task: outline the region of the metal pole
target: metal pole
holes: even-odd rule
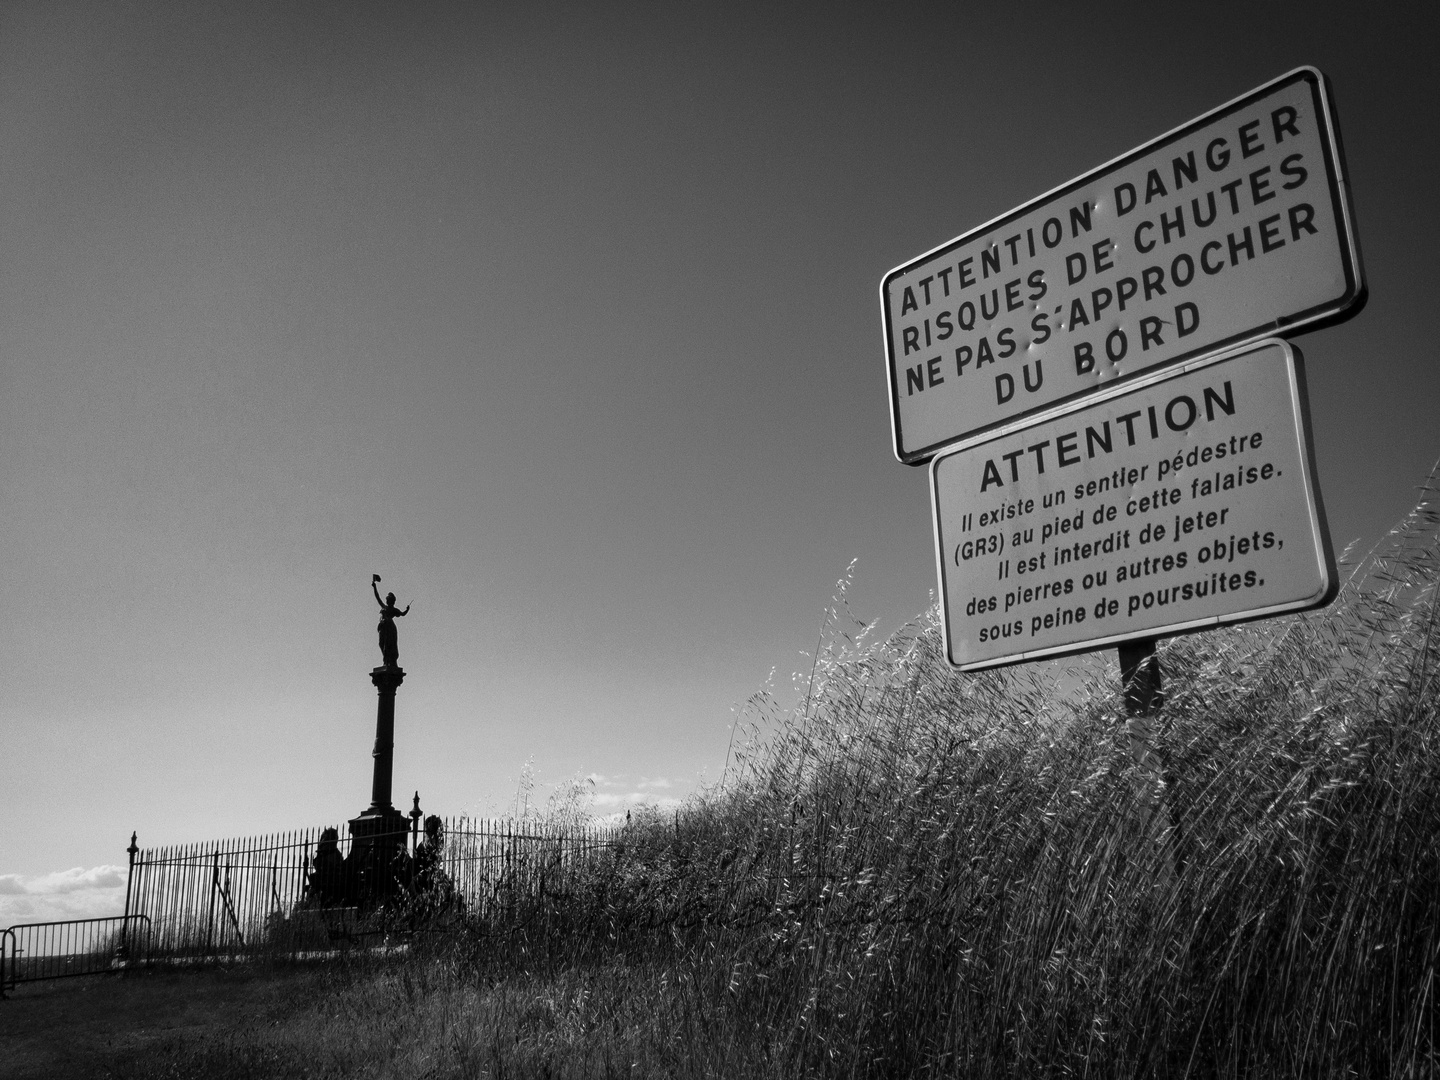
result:
[[[1141,810],[1142,831],[1163,849],[1161,872],[1169,882],[1173,881],[1177,870],[1173,844],[1179,829],[1171,816],[1166,793],[1165,762],[1156,744],[1152,721],[1159,713],[1164,700],[1161,672],[1156,651],[1156,639],[1144,639],[1121,644],[1118,649],[1127,716],[1126,729],[1131,755],[1138,768],[1136,792]]]

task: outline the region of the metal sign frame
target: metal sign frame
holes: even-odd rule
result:
[[[1367,297],[1344,161],[1329,81],[1318,69],[1304,65],[1226,103],[911,260],[884,275],[880,288],[891,412],[893,450],[900,462],[921,466],[939,452],[966,438],[1064,412],[1069,406],[1104,389],[1103,385],[1091,386],[988,423],[916,446],[907,445],[902,408],[902,365],[895,355],[895,313],[892,309],[891,283],[964,247],[974,247],[977,256],[984,249],[975,242],[1000,231],[1011,222],[1054,204],[1107,176],[1136,165],[1172,145],[1213,125],[1296,83],[1307,83],[1320,130],[1317,134],[1323,159],[1324,187],[1328,191],[1345,285],[1340,294],[1304,310],[1281,313],[1219,339],[1207,339],[1193,348],[1164,352],[1161,359],[1128,372],[1117,369],[1111,382],[1128,382],[1162,368],[1171,368],[1194,357],[1225,350],[1272,335],[1314,329],[1348,319],[1359,312]],[[999,249],[998,234],[990,246]]]
[[[1315,481],[1314,453],[1302,354],[1288,342],[1278,339],[1268,339],[1149,372],[1134,380],[1106,388],[1059,413],[972,438],[931,459],[930,479],[935,549],[943,615],[946,662],[960,670],[973,671],[1093,651],[1116,644],[1171,636],[1326,606],[1338,592],[1339,580],[1320,492]],[[1291,413],[1298,441],[1298,455],[1311,543],[1318,560],[1322,581],[1320,590],[1304,599],[1231,612],[1098,636],[1053,647],[1019,651],[972,662],[956,662],[951,634],[946,554],[949,548],[941,518],[938,473],[947,460],[997,441],[1104,405],[1115,399],[1135,395],[1193,373],[1226,362],[1242,361],[1249,354],[1278,347],[1282,351],[1288,374]]]

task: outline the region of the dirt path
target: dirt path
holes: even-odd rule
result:
[[[148,1075],[135,1069],[135,1062],[167,1058],[165,1048],[183,1041],[266,1024],[305,988],[299,983],[319,977],[313,970],[268,971],[209,969],[139,973],[125,977],[105,976],[75,978],[18,987],[0,1006],[0,1077],[4,1080],[59,1080]]]

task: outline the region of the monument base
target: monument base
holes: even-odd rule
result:
[[[353,849],[364,847],[397,847],[402,849],[406,847],[410,829],[406,816],[391,806],[378,807],[372,806],[348,821]]]
[[[410,856],[407,850],[409,829],[405,816],[391,806],[377,807],[372,806],[348,822],[352,843],[346,863],[354,901],[362,908],[371,908],[403,895],[411,876]]]

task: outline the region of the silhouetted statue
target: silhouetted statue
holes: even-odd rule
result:
[[[413,891],[419,913],[431,916],[453,908],[457,900],[453,882],[444,868],[444,829],[442,820],[434,814],[424,820],[425,839],[417,846],[414,857]]]
[[[344,858],[338,850],[338,831],[332,827],[323,830],[312,864],[314,869],[309,876],[309,895],[322,907],[345,903]]]
[[[394,617],[402,617],[408,613],[410,604],[403,611],[396,607],[394,593],[387,593],[383,602],[378,592],[379,574],[375,574],[372,581],[372,590],[381,608],[381,620],[377,627],[378,638],[384,667],[398,667],[398,638]]]

